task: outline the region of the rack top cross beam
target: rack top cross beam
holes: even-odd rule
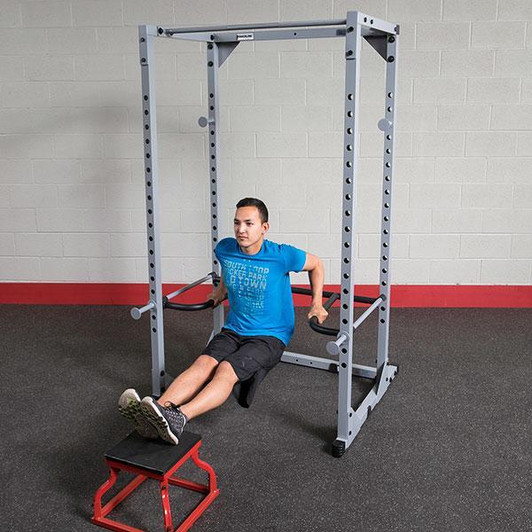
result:
[[[332,20],[298,21],[288,22],[276,22],[252,24],[244,24],[220,26],[206,26],[175,28],[156,27],[158,36],[190,40],[217,42],[237,42],[241,40],[267,40],[312,38],[345,36],[347,19],[334,19]],[[363,37],[374,36],[395,35],[399,34],[399,26],[358,12],[358,19]],[[298,31],[292,31],[297,28],[303,29]]]

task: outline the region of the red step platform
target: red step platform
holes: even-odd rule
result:
[[[134,432],[108,451],[104,456],[110,471],[109,479],[97,490],[94,500],[94,512],[91,523],[114,531],[143,532],[139,529],[110,519],[106,516],[148,478],[158,480],[163,510],[165,532],[174,532],[168,493],[170,484],[207,495],[175,530],[175,532],[183,532],[189,529],[219,494],[215,472],[211,466],[199,458],[199,449],[201,445],[201,436],[188,432],[183,433],[177,446],[170,445],[160,440],[146,440]],[[190,459],[198,467],[208,473],[208,484],[206,485],[180,478],[175,475],[179,468]],[[102,498],[114,485],[120,471],[136,473],[136,477],[102,507]]]

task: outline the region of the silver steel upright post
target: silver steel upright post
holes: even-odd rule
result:
[[[398,43],[398,35],[388,35],[386,47],[386,80],[385,117],[382,121],[384,133],[383,178],[381,226],[380,267],[380,293],[386,298],[379,308],[378,338],[377,351],[377,375],[381,377],[380,386],[384,379],[382,377],[385,367],[388,363],[389,325],[390,315],[390,284],[391,230],[392,188],[393,184],[395,131],[395,110],[397,98],[396,92],[397,82],[396,72]]]
[[[209,145],[208,154],[210,191],[209,192],[209,197],[211,221],[211,240],[212,262],[212,270],[220,275],[220,265],[214,253],[214,250],[218,242],[219,234],[219,228],[222,221],[219,216],[220,208],[220,200],[218,192],[219,172],[219,156],[218,143],[219,121],[218,88],[218,71],[220,64],[220,54],[219,45],[211,41],[207,46],[208,93],[208,141]],[[221,330],[224,322],[224,310],[223,305],[219,305],[213,312],[213,333],[216,334]]]
[[[355,251],[354,247],[355,217],[355,203],[358,150],[359,94],[361,34],[357,11],[348,11],[347,15],[345,56],[346,60],[344,138],[343,194],[342,203],[342,224],[340,326],[339,337],[343,336],[347,338],[342,345],[339,356],[338,422],[338,436],[333,445],[333,454],[342,455],[350,441],[353,412],[352,403],[353,326],[354,318],[354,265]]]
[[[158,34],[156,26],[148,25],[139,26],[139,43],[142,89],[143,131],[145,183],[146,197],[146,212],[148,255],[149,299],[153,306],[150,311],[151,347],[152,357],[152,394],[159,396],[165,388],[165,372],[164,339],[162,281],[160,235],[160,217],[157,142],[156,115],[156,99],[153,52],[154,37]]]

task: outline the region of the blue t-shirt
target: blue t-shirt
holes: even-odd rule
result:
[[[245,255],[235,238],[225,238],[218,243],[215,252],[222,269],[222,278],[227,289],[230,308],[224,327],[232,330],[241,335],[248,336],[263,335],[274,336],[287,345],[294,331],[294,309],[290,284],[289,271],[302,271],[306,260],[306,252],[287,244],[278,244],[265,239],[259,252],[254,255]]]

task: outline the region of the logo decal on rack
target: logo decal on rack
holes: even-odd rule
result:
[[[237,33],[236,38],[237,36],[237,41],[252,40],[254,40],[254,33]]]

